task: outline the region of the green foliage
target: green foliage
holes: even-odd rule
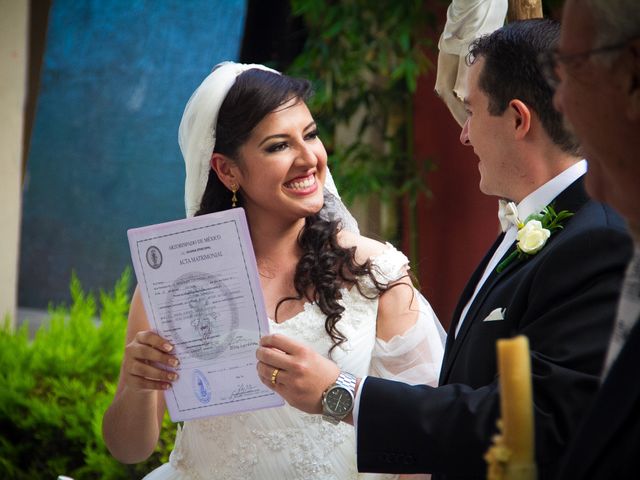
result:
[[[537,220],[541,222],[543,228],[550,230],[551,232],[563,228],[562,222],[563,222],[568,218],[575,214],[564,209],[557,214],[552,204],[544,208],[541,212],[532,214],[528,216],[524,223],[526,224],[529,220]]]
[[[346,0],[338,2],[327,2],[323,0],[291,0],[293,13],[303,17],[309,34],[302,52],[287,73],[309,79],[314,83],[315,94],[310,101],[310,107],[318,121],[323,141],[331,155],[332,172],[343,197],[348,202],[359,196],[378,194],[383,200],[391,201],[407,194],[413,199],[421,192],[428,192],[422,177],[430,165],[427,159],[414,159],[413,142],[413,113],[412,102],[418,79],[430,66],[424,50],[433,46],[426,36],[428,25],[433,22],[433,15],[426,10],[423,0]],[[347,126],[354,134],[350,139],[338,141],[335,133]]]
[[[49,318],[30,341],[26,324],[16,331],[11,330],[7,321],[0,328],[0,478],[15,479],[54,478],[58,475],[67,475],[77,479],[116,479],[139,478],[167,459],[176,429],[167,416],[158,448],[148,461],[135,465],[123,465],[111,457],[104,444],[101,432],[102,417],[115,392],[125,339],[131,272],[126,270],[111,293],[100,292],[100,310],[93,295],[84,292],[77,277],[73,275],[70,286],[72,301],[71,307],[58,306],[49,308]]]

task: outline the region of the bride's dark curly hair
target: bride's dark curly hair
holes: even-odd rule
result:
[[[370,259],[360,265],[355,259],[356,247],[346,248],[340,246],[336,237],[341,228],[340,222],[325,220],[318,213],[305,218],[305,224],[298,237],[298,243],[303,253],[296,267],[294,278],[294,287],[298,296],[282,298],[276,306],[276,322],[278,308],[284,301],[304,299],[315,302],[326,316],[325,329],[333,342],[332,350],[347,339],[336,326],[344,310],[338,301],[342,298],[341,289],[355,287],[364,296],[371,299],[363,292],[358,277],[368,276],[380,294],[390,288],[385,284],[378,282],[373,274]],[[311,87],[309,81],[276,74],[258,69],[251,69],[240,74],[221,105],[216,128],[216,140],[214,151],[225,155],[237,161],[239,148],[247,141],[254,128],[266,115],[293,98],[305,101],[310,96]],[[230,209],[232,194],[219,179],[214,171],[210,170],[207,184],[197,215]],[[242,195],[238,191],[238,206],[244,205]]]

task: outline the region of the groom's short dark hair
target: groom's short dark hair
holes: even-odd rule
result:
[[[479,58],[484,58],[484,66],[479,78],[479,87],[489,97],[489,114],[502,116],[512,99],[519,99],[536,112],[546,132],[555,144],[567,152],[575,153],[577,149],[577,141],[564,127],[561,114],[553,107],[553,91],[546,81],[537,60],[540,54],[553,48],[557,43],[560,32],[560,23],[549,19],[533,19],[512,22],[490,34],[478,38],[471,44],[466,64],[471,65]]]

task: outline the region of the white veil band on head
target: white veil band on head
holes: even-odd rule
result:
[[[240,74],[251,69],[258,69],[281,75],[277,71],[259,64],[243,64],[231,62],[222,62],[215,67],[191,96],[186,106],[179,126],[178,141],[185,163],[186,172],[185,187],[185,202],[186,216],[191,217],[200,209],[201,201],[207,185],[210,168],[210,161],[216,142],[216,126],[221,105]],[[342,202],[330,172],[327,166],[324,193],[325,204],[321,212],[321,217],[328,220],[340,220],[344,230],[359,234],[357,222]]]

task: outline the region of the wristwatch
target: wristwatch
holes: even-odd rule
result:
[[[335,425],[336,425],[352,411],[354,403],[356,383],[356,377],[349,373],[341,371],[336,381],[323,392],[322,400],[323,414],[323,419]]]

